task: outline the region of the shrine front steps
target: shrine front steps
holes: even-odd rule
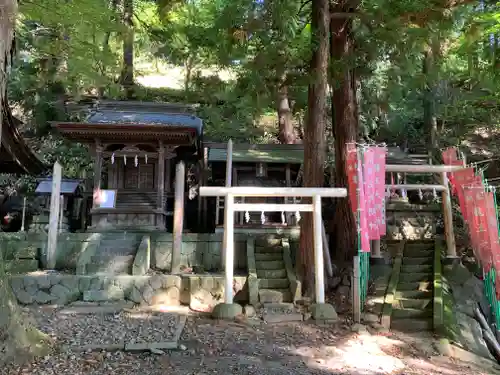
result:
[[[289,272],[290,266],[287,267],[286,260],[285,251],[290,251],[287,239],[264,237],[255,238],[254,259],[255,269],[257,278],[258,294],[258,302],[261,304],[274,304],[294,302],[294,295],[291,290],[290,277]]]
[[[411,241],[406,243],[404,248],[400,273],[395,295],[395,300],[392,308],[391,325],[391,329],[409,332],[412,331],[430,331],[433,327],[433,267],[434,241]]]

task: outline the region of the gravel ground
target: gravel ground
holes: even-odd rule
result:
[[[123,312],[116,314],[90,314],[80,315],[58,314],[58,310],[48,309],[32,309],[31,313],[37,326],[44,332],[55,339],[61,344],[68,345],[108,344],[129,343],[139,343],[157,341],[166,341],[174,339],[174,334],[180,317],[175,314],[151,314],[136,312]]]
[[[380,336],[366,332],[353,333],[347,325],[321,326],[305,323],[294,323],[269,325],[256,320],[243,320],[236,322],[219,322],[195,316],[189,316],[180,340],[188,350],[167,352],[161,355],[146,353],[135,354],[123,352],[67,352],[55,354],[21,367],[0,369],[2,375],[26,374],[39,375],[90,374],[95,375],[170,374],[183,375],[222,374],[289,375],[298,374],[309,375],[316,374],[375,375],[384,374],[417,375],[439,374],[448,375],[475,375],[500,373],[489,369],[482,369],[440,357],[433,351],[430,336],[421,335],[417,336],[399,335]],[[89,319],[80,315],[78,324],[61,322],[56,313],[36,312],[36,322],[59,340],[68,340],[80,330],[87,332],[78,337],[93,336],[87,340],[95,340],[97,336],[117,334],[114,330],[121,331],[145,332],[133,327],[131,321],[140,326],[140,319],[126,321],[130,325],[120,327],[119,323],[125,320],[111,320],[112,328],[107,327],[110,321]],[[144,315],[144,321],[158,321]],[[149,325],[153,335],[157,325]]]

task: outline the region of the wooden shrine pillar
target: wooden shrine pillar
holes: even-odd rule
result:
[[[94,191],[98,190],[101,186],[102,164],[102,156],[103,148],[99,139],[95,139],[95,153],[94,172],[94,176],[93,187]],[[95,209],[95,202],[93,202],[93,206]]]
[[[160,141],[158,153],[158,161],[157,184],[157,208],[163,212],[165,208],[164,206],[165,180],[165,149],[164,145],[162,141]]]

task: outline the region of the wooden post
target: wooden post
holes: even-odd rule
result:
[[[47,249],[47,268],[51,270],[55,269],[56,263],[56,253],[58,232],[58,228],[60,209],[60,196],[62,172],[62,166],[56,161],[53,168],[51,197],[50,204],[50,212],[49,225]]]
[[[226,167],[226,172],[225,187],[232,187],[232,167],[233,145],[231,138],[227,144]],[[226,263],[225,260],[225,249],[227,248],[226,239],[226,234],[224,234],[222,248],[221,261],[222,259],[222,265],[224,268]],[[224,202],[224,220],[227,221],[227,204],[228,203]],[[224,227],[226,228],[226,223],[224,223]]]
[[[23,204],[22,217],[21,232],[24,232],[25,230],[25,225],[26,207],[26,197],[23,197]]]
[[[286,187],[291,187],[291,171],[290,164],[286,164],[285,173],[285,177]],[[291,213],[287,212],[286,211],[285,216],[286,223],[287,225],[291,224]],[[286,204],[289,203],[289,199],[288,197],[284,197],[282,202]],[[293,197],[292,200],[293,202]]]
[[[225,253],[225,304],[233,304],[233,284],[234,262],[234,196],[231,194],[227,194],[225,198],[225,208],[224,231],[224,240],[225,246],[223,249],[223,253]]]
[[[103,150],[99,140],[96,140],[95,145],[96,154],[95,152],[94,176],[94,184],[93,186],[94,192],[99,189],[100,189],[101,182],[102,166],[102,152]],[[94,199],[94,201],[93,206],[96,207],[96,203]]]
[[[184,201],[185,195],[184,191],[185,183],[185,166],[183,161],[177,163],[175,181],[175,193],[174,212],[173,235],[173,246],[171,266],[171,273],[175,274],[180,272],[181,255],[182,247],[183,222],[184,218]]]
[[[378,240],[371,240],[371,258],[382,258],[381,251],[381,244],[380,239],[376,239]]]
[[[323,230],[322,217],[321,196],[317,194],[313,196],[313,216],[314,238],[314,246],[315,268],[315,285],[316,303],[322,304],[325,303],[324,274],[323,244],[322,235]]]
[[[454,233],[453,226],[453,217],[450,193],[449,188],[447,173],[442,171],[441,176],[441,184],[446,187],[442,194],[443,213],[444,221],[446,242],[447,244],[447,258],[457,258],[456,250]]]
[[[160,141],[158,153],[158,162],[157,167],[158,165],[157,184],[157,207],[163,214],[164,210],[164,203],[165,181],[165,148],[162,141]]]
[[[353,263],[353,278],[352,282],[353,288],[352,286],[353,315],[353,319],[355,323],[360,323],[361,319],[360,284],[360,256],[354,256]]]
[[[327,238],[325,226],[323,221],[323,219],[321,223],[322,229],[322,244],[325,260],[326,262],[325,267],[328,277],[333,277],[333,271],[329,249],[328,239]]]
[[[208,182],[208,149],[206,146],[203,151],[204,152],[203,159],[203,185],[206,186]],[[205,232],[207,229],[207,223],[208,207],[207,198],[203,196],[203,210],[202,208],[203,216],[203,226]]]

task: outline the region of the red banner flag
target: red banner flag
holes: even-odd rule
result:
[[[380,238],[379,233],[377,210],[375,195],[376,190],[375,183],[375,147],[369,147],[364,151],[363,156],[364,160],[363,167],[364,192],[365,194],[367,217],[369,240],[375,240]]]
[[[442,152],[442,156],[444,164],[450,165],[454,161],[458,160],[458,156],[457,149],[454,147],[449,147]]]
[[[367,215],[366,203],[365,196],[364,181],[362,168],[359,168],[357,172],[358,172],[359,192],[359,211],[358,230],[360,242],[360,248],[362,252],[370,252],[370,242]]]
[[[491,266],[491,258],[489,234],[487,230],[488,223],[486,217],[486,195],[483,187],[481,186],[474,186],[470,187],[466,190],[467,194],[467,197],[472,196],[471,204],[468,209],[469,221],[469,226],[471,235],[471,239],[474,238],[473,243],[473,248],[485,271],[488,272]]]
[[[375,173],[374,177],[375,187],[375,204],[377,211],[378,232],[379,236],[385,236],[386,232],[386,223],[385,200],[385,183],[386,161],[386,155],[387,151],[385,147],[375,147]]]
[[[358,193],[357,191],[358,187],[357,164],[357,149],[354,143],[347,144],[346,165],[348,184],[349,199],[353,213],[356,215],[358,207]]]
[[[474,170],[473,168],[465,168],[454,173],[454,177],[457,188],[456,192],[462,214],[465,221],[467,221],[467,215],[464,198],[464,186],[468,185],[472,183],[475,177]]]
[[[477,224],[475,221],[474,209],[475,203],[475,198],[473,190],[470,186],[464,188],[464,198],[465,206],[464,217],[468,217],[466,221],[469,232],[470,239],[472,248],[474,252],[475,257],[480,260],[479,247]]]
[[[498,230],[498,222],[494,195],[489,191],[486,195],[486,211],[487,227],[489,236],[490,250],[491,261],[495,266],[499,260],[500,262],[500,244]],[[495,270],[500,270],[495,267]],[[500,290],[500,284],[499,287]]]

